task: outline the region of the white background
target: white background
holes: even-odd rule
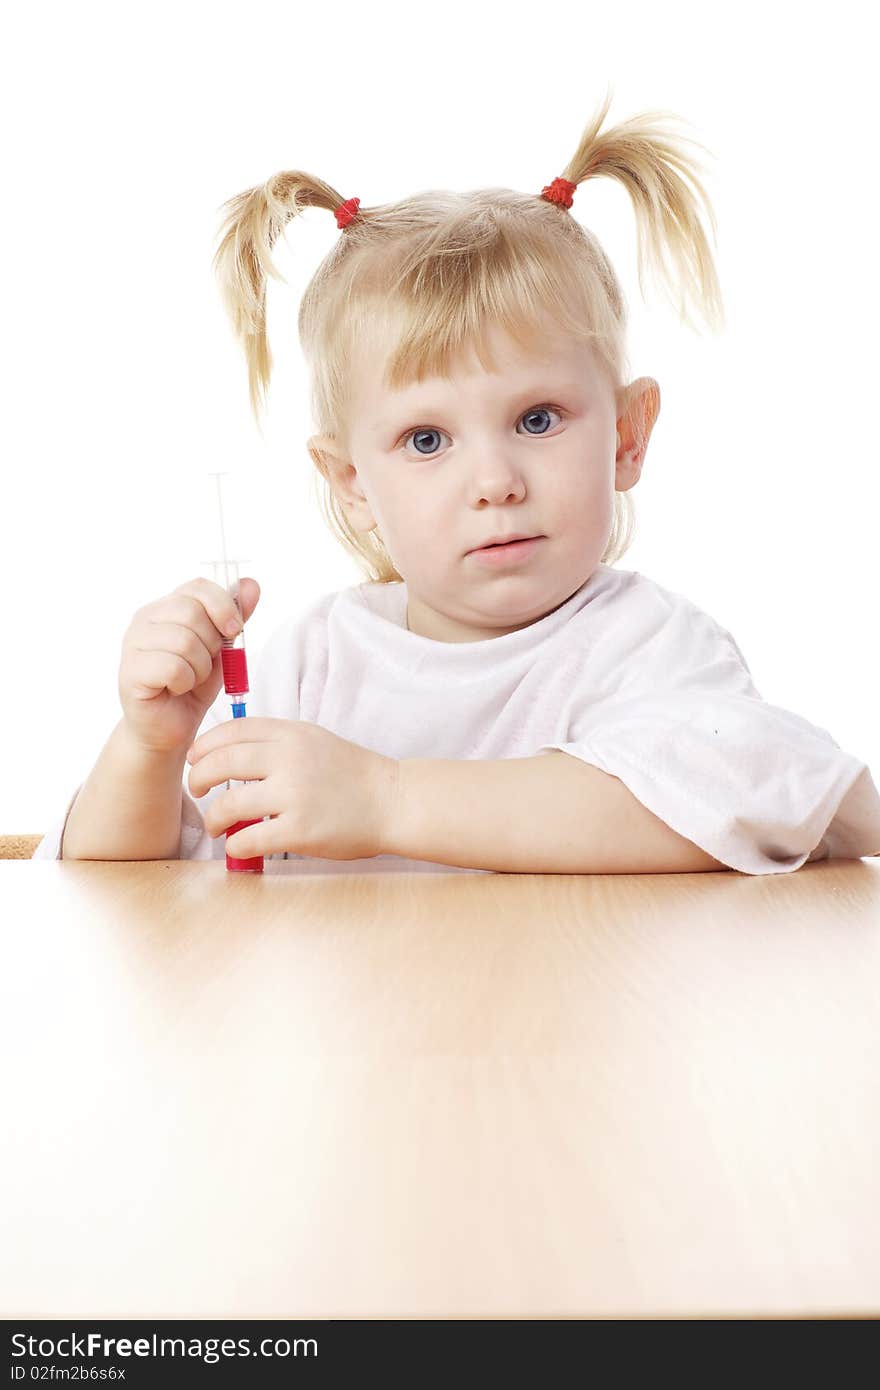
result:
[[[708,149],[703,180],[719,220],[716,256],[728,321],[723,336],[691,333],[649,281],[647,303],[638,290],[634,211],[623,187],[598,179],[579,189],[572,212],[595,232],[614,264],[629,304],[631,371],[658,379],[663,403],[636,491],[638,538],[619,563],[689,596],[735,635],[761,694],[829,730],[840,745],[878,769],[877,637],[878,451],[876,420],[876,57],[863,4],[726,6],[630,1],[603,20],[596,5],[447,3],[439,8],[388,5],[190,4],[20,6],[5,26],[0,87],[4,136],[2,195],[2,550],[5,574],[0,832],[42,833],[92,766],[121,713],[116,685],[121,640],[135,610],[195,575],[218,546],[207,469],[230,469],[231,541],[263,592],[246,634],[250,660],[285,616],[362,576],[323,526],[304,442],[313,428],[295,323],[301,291],[339,234],[331,214],[312,209],[290,224],[274,258],[288,284],[269,283],[269,339],[276,363],[263,438],[249,415],[245,361],[225,317],[210,267],[224,200],[284,169],[302,167],[369,206],[424,188],[500,185],[537,192],[562,170],[610,81],[614,94],[606,125],[648,109],[673,110]]]

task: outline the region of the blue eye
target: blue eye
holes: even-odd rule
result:
[[[547,407],[537,407],[527,412],[522,420],[534,420],[535,417],[545,416],[549,413],[558,413]],[[540,429],[537,433],[545,433],[547,429]]]
[[[422,450],[421,445],[426,439],[429,443],[432,436],[442,435],[446,432],[431,427],[413,429],[403,438],[402,442],[405,446],[409,440],[413,439],[413,446],[422,457],[431,457],[437,451],[434,449]],[[529,410],[521,419],[525,421],[534,421],[550,414],[561,414],[554,408],[541,406]],[[542,428],[528,432],[539,434],[546,433],[551,426],[547,424]]]
[[[413,438],[415,441],[427,437],[440,435],[444,432],[431,428],[427,429],[418,429],[412,432],[407,438]],[[418,448],[417,443],[412,446]],[[417,451],[421,452],[421,448]],[[433,451],[428,451],[429,454]]]

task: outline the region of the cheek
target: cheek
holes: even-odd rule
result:
[[[604,466],[595,459],[585,462],[582,455],[571,460],[568,467],[554,472],[552,485],[554,506],[563,519],[567,513],[591,513],[602,507],[603,501],[613,489],[613,468]]]
[[[415,548],[431,543],[438,530],[442,530],[446,522],[446,513],[442,497],[435,493],[423,494],[415,490],[401,489],[398,495],[389,500],[386,510],[386,518],[401,544]]]
[[[377,517],[379,534],[397,569],[414,575],[442,547],[446,525],[442,508],[428,505],[414,493],[401,489],[397,494],[384,497],[381,502],[381,515]]]
[[[598,467],[587,472],[581,471],[570,482],[569,489],[564,497],[557,499],[556,511],[562,534],[576,538],[579,544],[585,539],[601,539],[610,527],[614,511],[614,498],[613,479],[610,475],[606,477]]]

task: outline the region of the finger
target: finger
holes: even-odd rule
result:
[[[139,655],[138,667],[147,667],[157,680],[163,671],[171,672],[171,678],[157,681],[160,686],[164,684],[175,693],[183,693],[207,681],[211,676],[216,655],[221,645],[218,638],[213,652],[198,633],[180,623],[151,621],[149,625],[140,629],[136,645],[129,650]]]
[[[232,826],[243,821],[260,821],[265,814],[266,798],[261,793],[262,783],[253,783],[246,786],[238,785],[217,796],[205,809],[202,813],[205,829],[212,838],[216,838],[226,832]]]
[[[271,853],[265,846],[263,837],[261,833],[263,822],[258,826],[250,826],[236,832],[227,838],[225,846],[226,854],[233,858],[240,859],[248,859],[267,855]]]
[[[187,759],[192,763],[199,761],[209,754],[222,748],[277,741],[283,731],[289,728],[293,721],[259,717],[228,720],[206,731],[196,739],[187,753]]]
[[[195,597],[202,605],[217,628],[227,636],[234,635],[226,631],[226,625],[232,619],[237,620],[237,631],[251,617],[261,596],[261,587],[255,579],[246,576],[241,578],[232,592],[213,581],[200,576],[188,581],[176,589],[170,597],[180,594]]]
[[[226,838],[226,853],[232,857],[242,859],[283,853],[294,849],[283,832],[282,817],[274,815],[256,824],[244,828]]]
[[[196,578],[179,587],[160,601],[161,607],[160,619],[178,621],[198,632],[204,641],[216,651],[224,638],[228,639],[233,633],[226,630],[228,624],[234,624],[236,634],[242,627],[242,617],[232,596],[218,585],[206,579]]]
[[[261,782],[267,778],[271,770],[272,761],[264,744],[240,743],[218,748],[196,760],[188,778],[191,795],[197,797],[205,794],[209,789],[226,781],[247,782]]]

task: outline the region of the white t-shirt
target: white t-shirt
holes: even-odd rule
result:
[[[508,759],[560,749],[617,777],[660,819],[724,864],[749,874],[783,873],[816,858],[854,858],[880,854],[880,798],[865,761],[841,750],[830,734],[799,715],[761,699],[734,638],[691,601],[637,572],[602,565],[556,610],[521,630],[481,641],[446,643],[407,630],[407,584],[366,582],[329,594],[276,628],[251,665],[247,716],[311,721],[354,743],[395,758]],[[225,782],[195,802],[186,789],[189,766],[184,769],[180,859],[225,859],[225,835],[208,836],[199,809],[225,790]],[[310,859],[287,853],[305,873],[424,868],[432,872],[485,872],[389,855],[357,860]],[[60,858],[61,837],[76,791],[38,847],[34,858]],[[232,716],[223,690],[201,724],[199,734]]]

